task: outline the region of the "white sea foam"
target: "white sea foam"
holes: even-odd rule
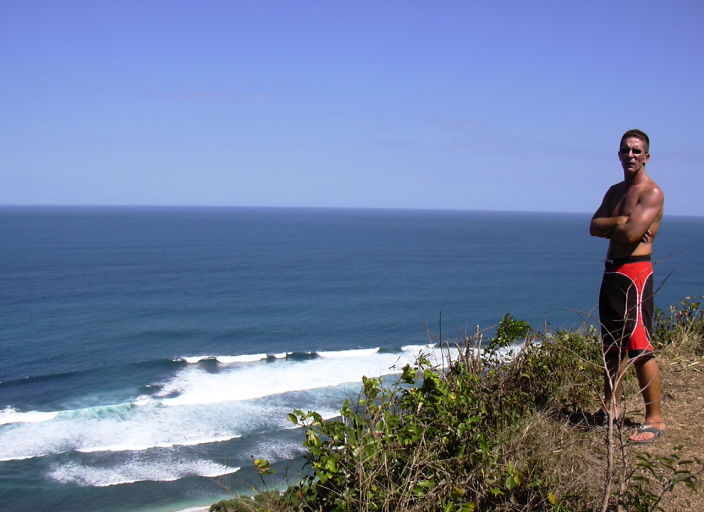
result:
[[[219,362],[225,364],[240,363],[255,362],[267,359],[269,355],[265,354],[247,354],[249,355],[225,356],[217,356],[215,359]]]
[[[222,364],[247,363],[256,362],[268,359],[271,356],[275,358],[283,358],[287,357],[288,353],[272,354],[261,353],[257,354],[227,355],[210,355],[188,356],[184,356],[175,360],[177,361],[182,360],[189,364],[199,364],[201,361],[214,360]]]
[[[77,448],[76,451],[83,453],[108,452],[143,451],[155,448],[170,448],[180,446],[192,446],[230,441],[242,437],[239,435],[234,435],[208,439],[203,438],[187,442],[173,442],[155,443],[150,445],[140,446],[132,444],[112,445],[102,445],[94,447],[87,447]]]
[[[0,425],[16,423],[35,423],[48,421],[56,417],[58,413],[56,412],[42,412],[38,411],[20,412],[9,406],[0,411]]]
[[[411,345],[401,353],[380,353],[378,348],[323,352],[318,352],[319,358],[299,361],[291,360],[277,361],[270,364],[231,368],[218,372],[209,372],[197,367],[187,367],[182,369],[171,379],[162,386],[159,396],[163,398],[163,405],[174,406],[208,404],[255,399],[288,392],[330,387],[361,381],[362,376],[375,377],[387,374],[398,373],[405,364],[412,364],[422,347],[434,364],[444,365],[448,350],[436,347]],[[449,349],[450,357],[454,357],[457,349]]]
[[[265,459],[273,463],[283,461],[290,460],[308,453],[302,443],[293,443],[280,440],[275,437],[271,437],[254,443],[251,448],[251,452],[257,454],[257,456]]]
[[[186,356],[179,358],[173,360],[176,361],[184,361],[189,364],[196,364],[202,361],[207,360],[214,360],[216,356],[206,355],[202,355],[200,356]]]
[[[190,460],[174,457],[170,459],[165,458],[158,462],[136,459],[108,467],[87,466],[74,462],[53,466],[48,473],[48,477],[61,483],[83,486],[104,487],[143,481],[173,481],[192,476],[215,477],[237,472],[241,468],[227,466],[208,460],[195,459]]]
[[[421,352],[428,352],[438,347],[434,344],[425,344],[423,345],[406,345],[402,347],[402,351],[408,351],[416,353]]]
[[[335,386],[348,383],[361,381],[362,376],[377,377],[386,374],[397,373],[404,364],[414,362],[416,354],[410,352],[394,353],[381,353],[375,348],[367,349],[319,353],[320,358],[298,361],[292,360],[276,361],[270,364],[241,367],[234,367],[213,373],[200,368],[190,366],[182,369],[169,381],[164,384],[159,394],[163,399],[163,405],[176,406],[219,403],[223,402],[248,400],[295,391],[300,391]]]
[[[323,358],[333,359],[337,358],[342,359],[350,359],[357,358],[370,355],[375,354],[379,352],[379,348],[361,349],[356,349],[340,351],[322,351],[318,352],[318,355]]]
[[[128,404],[91,408],[61,412],[53,420],[39,423],[20,423],[6,426],[0,429],[0,461],[17,460],[73,451],[90,452],[134,452],[174,446],[189,446],[220,442],[238,438],[245,432],[255,429],[285,427],[287,409],[251,403],[246,403],[177,407],[164,407],[154,400],[149,406],[139,407]]]
[[[308,407],[329,412],[329,417],[335,416],[346,391],[338,386],[345,384],[356,385],[363,376],[374,377],[400,372],[404,364],[413,363],[417,354],[416,349],[397,353],[378,352],[375,348],[328,353],[315,359],[281,359],[261,364],[225,365],[215,372],[196,365],[188,365],[177,370],[173,376],[158,386],[161,390],[156,396],[139,396],[133,402],[43,413],[21,412],[9,408],[2,411],[7,422],[0,430],[0,460],[14,460],[75,451],[84,452],[134,452],[163,448],[221,442],[255,431],[289,428],[286,414],[296,407]],[[309,393],[296,399],[311,400],[310,406],[300,406],[283,397],[288,392]],[[432,348],[431,357],[441,358],[441,350]]]

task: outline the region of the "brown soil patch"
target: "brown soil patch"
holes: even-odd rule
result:
[[[643,451],[655,456],[667,456],[673,453],[675,446],[682,446],[680,457],[692,460],[695,456],[704,462],[704,357],[693,356],[686,358],[663,355],[659,360],[662,376],[663,400],[663,411],[667,424],[667,431],[664,437],[651,444],[634,447],[633,450]],[[704,511],[704,475],[699,476],[699,492],[693,492],[682,484],[678,485],[673,492],[665,496],[661,505],[666,512],[694,511]],[[629,418],[637,421],[643,419],[629,413]],[[696,469],[694,464],[692,470]]]

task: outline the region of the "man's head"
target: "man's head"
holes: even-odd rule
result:
[[[631,174],[636,174],[643,169],[649,158],[649,138],[643,131],[634,129],[624,133],[621,139],[618,155],[622,166],[625,172]]]
[[[626,138],[634,137],[639,139],[644,142],[645,148],[645,152],[648,153],[649,151],[649,139],[648,135],[644,132],[640,130],[636,129],[632,129],[625,132],[621,139],[621,144],[622,146]]]

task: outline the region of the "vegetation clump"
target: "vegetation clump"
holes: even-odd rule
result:
[[[664,457],[628,453],[622,424],[599,428],[590,425],[591,412],[598,406],[603,368],[601,346],[597,330],[535,333],[527,323],[506,315],[500,322],[493,337],[485,343],[480,332],[445,353],[454,357],[445,367],[433,366],[427,355],[421,354],[414,365],[404,366],[401,376],[393,381],[365,377],[358,401],[344,403],[338,420],[324,421],[317,412],[296,410],[289,415],[290,421],[303,428],[311,473],[306,478],[282,492],[268,492],[251,499],[235,499],[212,505],[212,512],[253,511],[418,511],[469,512],[477,510],[518,511],[657,510],[665,493],[681,483],[696,491],[703,461],[685,459],[677,452]],[[677,350],[703,354],[704,320],[698,303],[687,297],[679,306],[657,314],[656,343]],[[268,463],[258,458],[254,468],[263,475]],[[606,460],[617,458],[619,465],[606,464]]]

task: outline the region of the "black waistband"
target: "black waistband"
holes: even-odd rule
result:
[[[633,256],[617,258],[608,259],[604,260],[606,266],[610,267],[615,266],[619,266],[630,263],[645,262],[651,261],[651,255],[641,255],[639,256]]]

